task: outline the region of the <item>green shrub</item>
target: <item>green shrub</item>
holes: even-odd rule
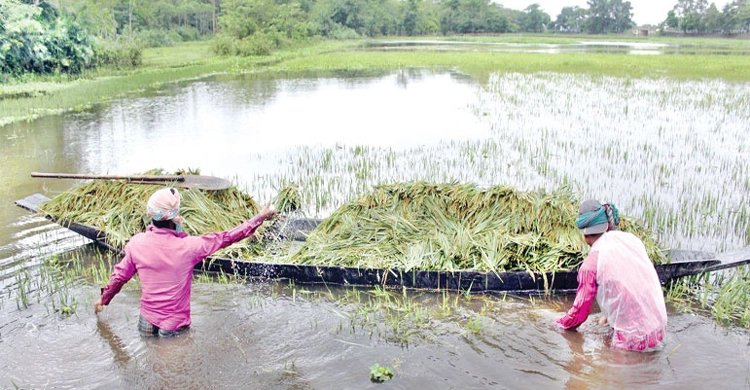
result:
[[[91,36],[73,20],[58,18],[54,10],[44,3],[45,7],[21,3],[16,1],[4,1],[0,11],[0,73],[19,76],[25,73],[79,73],[84,69],[95,65],[95,53]]]
[[[182,40],[179,34],[175,31],[159,30],[147,30],[141,31],[136,34],[136,39],[141,47],[155,47],[172,46],[176,43]]]
[[[142,57],[143,49],[134,40],[118,40],[116,41],[101,41],[96,47],[96,63],[99,65],[108,65],[117,68],[126,68],[138,66],[142,64]]]
[[[271,54],[276,47],[273,38],[266,34],[256,33],[251,36],[241,40],[237,46],[238,54],[244,56],[262,56]]]
[[[212,40],[211,47],[212,51],[217,54],[222,55],[236,55],[237,51],[236,44],[237,40],[231,36],[223,34],[219,34]]]
[[[360,35],[353,29],[343,26],[339,25],[335,25],[333,29],[330,31],[328,37],[339,40],[356,39],[360,38]]]

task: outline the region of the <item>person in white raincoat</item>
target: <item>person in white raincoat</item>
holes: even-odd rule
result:
[[[666,308],[658,276],[641,240],[633,234],[616,230],[619,220],[618,210],[611,204],[602,204],[595,200],[587,200],[582,203],[579,209],[579,216],[576,222],[591,250],[579,269],[577,294],[573,305],[566,315],[555,322],[564,329],[575,329],[587,319],[595,298],[607,322],[613,328],[612,347],[635,351],[648,351],[659,347],[665,336],[667,320]]]

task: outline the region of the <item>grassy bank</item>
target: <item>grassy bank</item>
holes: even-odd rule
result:
[[[0,87],[0,126],[45,115],[84,110],[113,98],[174,82],[201,78],[215,74],[233,74],[251,72],[280,72],[290,74],[329,73],[333,74],[343,71],[351,74],[377,72],[407,68],[458,69],[483,82],[492,72],[555,72],[639,78],[644,77],[666,77],[682,79],[714,78],[735,81],[750,81],[750,69],[747,56],[676,55],[638,56],[623,54],[552,54],[493,52],[469,48],[452,51],[379,51],[362,47],[363,41],[320,41],[277,52],[270,56],[256,57],[220,57],[211,52],[209,42],[193,42],[173,47],[149,49],[144,52],[144,66],[128,70],[98,69],[73,80],[57,77],[31,78]],[[506,37],[472,37],[471,40],[489,42],[515,41],[568,43],[570,37],[510,35]],[[714,39],[705,40],[691,39],[688,44],[713,44]],[[748,45],[744,40],[726,40],[732,45]]]

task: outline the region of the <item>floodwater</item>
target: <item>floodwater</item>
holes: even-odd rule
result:
[[[321,216],[377,183],[406,180],[469,181],[484,185],[503,183],[527,189],[571,185],[578,193],[615,201],[625,213],[643,220],[669,246],[715,252],[738,250],[748,246],[750,91],[747,84],[701,81],[636,80],[558,75],[495,75],[483,86],[457,73],[406,72],[355,78],[316,77],[291,79],[221,77],[180,84],[126,98],[94,110],[1,127],[0,252],[0,388],[346,388],[624,388],[750,388],[750,336],[746,330],[720,326],[705,316],[672,311],[664,349],[647,355],[610,350],[606,330],[590,320],[579,332],[559,332],[551,323],[571,305],[571,297],[466,296],[454,293],[295,285],[286,281],[197,281],[193,290],[193,328],[187,335],[167,340],[143,339],[137,334],[138,285],[132,280],[97,319],[90,310],[99,289],[91,276],[50,277],[49,259],[92,266],[108,258],[80,238],[12,205],[12,201],[38,191],[52,197],[76,182],[30,179],[29,171],[132,173],[154,168],[202,168],[202,173],[231,178],[263,202],[287,181],[301,184],[308,216]],[[376,363],[395,369],[395,379],[381,385],[368,381],[369,367]],[[62,305],[75,307],[74,315],[62,315]]]
[[[750,55],[750,48],[738,46],[737,47],[720,45],[698,45],[637,41],[581,41],[573,43],[518,43],[496,42],[475,42],[440,40],[378,40],[366,43],[368,50],[397,51],[429,50],[436,51],[455,51],[474,50],[516,53],[565,54],[618,54],[641,55]]]

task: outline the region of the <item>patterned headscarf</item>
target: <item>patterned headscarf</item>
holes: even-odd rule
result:
[[[602,204],[595,200],[591,199],[583,202],[579,209],[579,215],[576,221],[576,226],[583,231],[584,235],[605,233],[607,231],[616,230],[620,222],[619,211],[613,203],[608,203]]]

